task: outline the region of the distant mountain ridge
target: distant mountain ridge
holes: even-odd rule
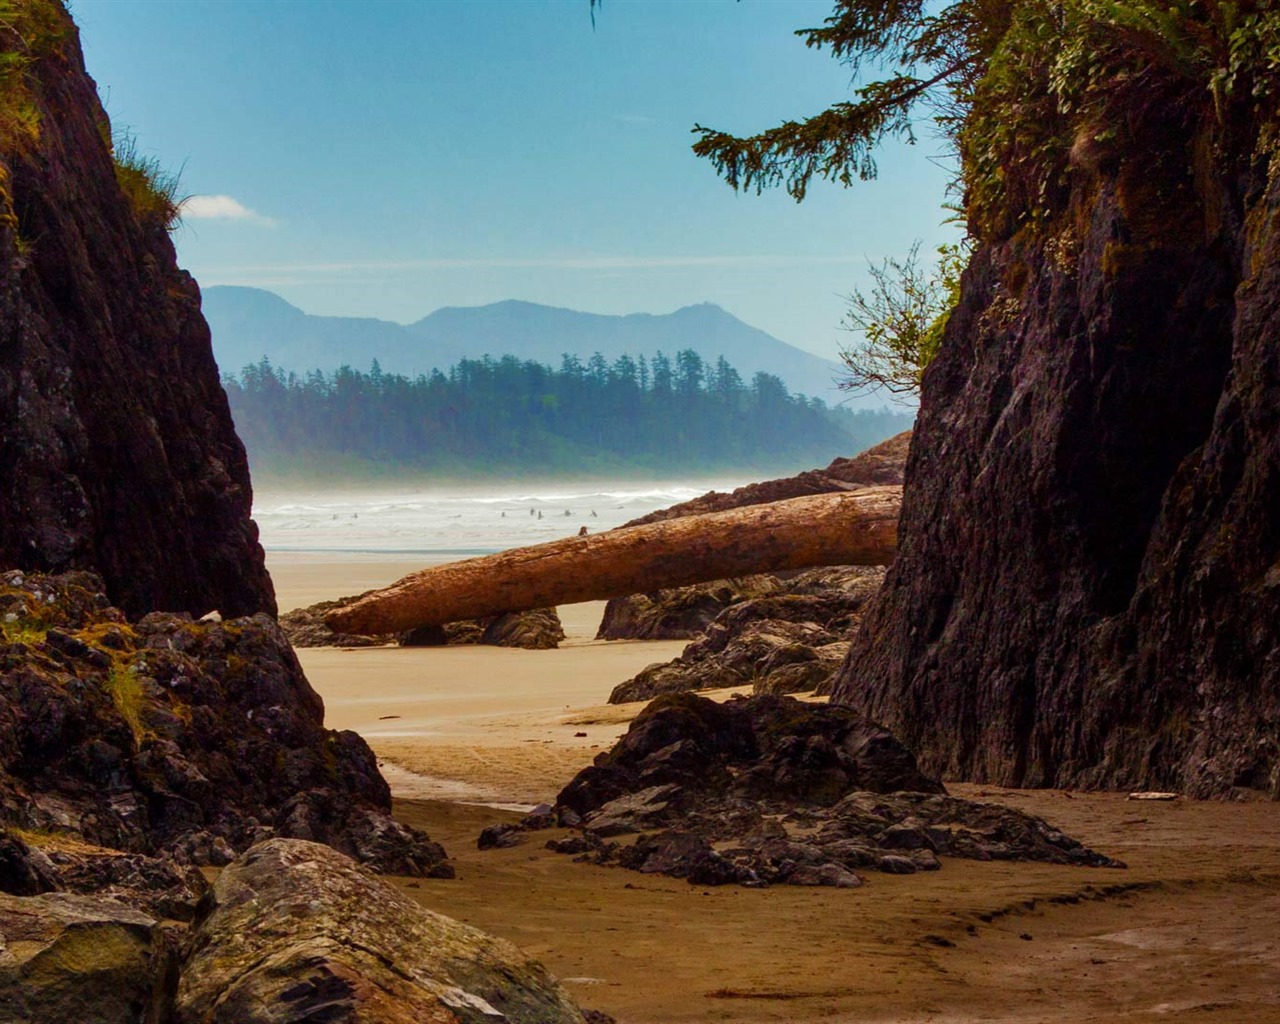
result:
[[[692,349],[710,363],[722,355],[748,380],[760,370],[780,377],[791,391],[832,400],[836,391],[833,381],[842,371],[840,364],[801,350],[739,320],[720,307],[709,303],[684,307],[669,314],[601,315],[513,300],[475,307],[444,307],[409,325],[371,318],[330,317],[307,314],[270,291],[238,286],[215,286],[204,289],[204,313],[212,329],[214,354],[223,373],[235,373],[266,355],[275,366],[300,372],[317,369],[330,372],[344,363],[364,371],[375,357],[384,371],[412,376],[437,368],[445,370],[462,359],[509,355],[557,366],[566,352],[585,360],[597,351],[610,363],[622,354],[650,357],[659,350],[672,357],[679,350]]]

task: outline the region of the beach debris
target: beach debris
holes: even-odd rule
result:
[[[464,619],[611,597],[772,570],[833,565],[883,565],[893,560],[902,488],[890,486],[808,496],[575,537],[425,569],[326,614],[325,621],[336,633],[383,634]]]
[[[1126,799],[1137,801],[1173,801],[1181,798],[1181,794],[1175,792],[1155,791],[1138,791],[1129,793]]]

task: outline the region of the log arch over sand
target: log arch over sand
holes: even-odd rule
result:
[[[337,632],[384,635],[416,627],[591,600],[598,600],[753,573],[827,565],[891,563],[896,547],[901,487],[886,486],[841,493],[820,494],[574,537],[425,569],[327,614],[326,623]]]

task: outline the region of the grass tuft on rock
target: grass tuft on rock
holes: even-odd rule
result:
[[[41,113],[29,70],[36,61],[54,51],[70,31],[70,20],[63,5],[57,0],[0,0],[0,149],[6,152],[21,151],[39,141]]]
[[[115,135],[112,150],[117,182],[138,216],[145,223],[157,225],[171,232],[177,225],[181,217],[180,172],[168,171],[156,157],[148,156],[140,150],[135,136],[126,130]]]
[[[142,718],[145,700],[141,682],[133,668],[116,663],[112,666],[106,681],[106,687],[118,712],[128,726],[136,742],[140,743],[148,733]]]

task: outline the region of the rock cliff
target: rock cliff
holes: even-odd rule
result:
[[[196,284],[177,264],[164,217],[122,190],[113,161],[108,120],[84,66],[75,26],[57,0],[29,0],[0,29],[0,46],[20,62],[3,83],[0,116],[0,566],[47,571],[90,569],[102,574],[112,601],[133,616],[156,610],[238,615],[275,611],[274,596],[250,515],[251,495],[246,459],[222,391]]]
[[[928,369],[907,469],[898,555],[841,671],[834,696],[888,726],[915,752],[928,772],[1015,785],[1161,788],[1201,795],[1280,794],[1280,372],[1280,167],[1255,123],[1215,122],[1204,95],[1162,90],[1148,83],[1103,133],[1096,126],[1072,152],[1068,197],[1041,227],[991,239],[975,253],[938,357]]]

